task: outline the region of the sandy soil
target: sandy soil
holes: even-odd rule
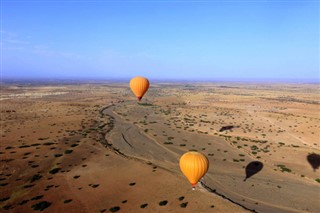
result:
[[[1,106],[0,185],[1,189],[0,204],[1,211],[14,212],[32,212],[38,208],[48,212],[154,212],[320,212],[320,182],[318,159],[311,161],[307,159],[310,154],[320,154],[319,143],[319,89],[317,85],[305,84],[197,84],[157,84],[152,86],[140,104],[135,100],[127,84],[100,84],[28,85],[18,84],[2,85],[0,98]],[[194,192],[178,168],[179,157],[188,150],[197,150],[203,152],[210,160],[210,169]],[[264,166],[245,181],[247,165],[254,161],[258,161]]]

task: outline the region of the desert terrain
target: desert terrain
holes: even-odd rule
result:
[[[1,104],[0,183],[0,210],[4,212],[158,212],[320,212],[320,158],[320,100],[319,86],[315,84],[243,83],[153,83],[140,103],[138,102],[130,90],[128,83],[103,82],[97,83],[71,82],[30,83],[13,82],[1,84]],[[179,157],[188,150],[196,150],[206,155],[210,163],[209,170],[193,191],[190,184],[179,170]]]

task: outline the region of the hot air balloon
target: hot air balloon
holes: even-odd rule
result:
[[[139,76],[132,78],[130,81],[130,87],[135,96],[137,97],[139,101],[141,100],[143,96],[147,91],[149,87],[149,83],[148,79],[140,76]]]
[[[194,190],[197,183],[206,173],[209,167],[209,162],[206,156],[201,153],[194,151],[189,151],[191,152],[187,152],[181,156],[180,161],[180,168],[182,172],[187,178],[191,184],[192,185],[192,189]]]

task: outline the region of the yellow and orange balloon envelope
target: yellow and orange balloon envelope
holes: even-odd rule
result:
[[[140,76],[139,76],[132,78],[130,81],[130,87],[135,96],[139,99],[139,101],[141,100],[144,95],[147,91],[149,87],[149,83],[148,79]]]
[[[206,156],[201,153],[195,151],[191,151],[182,155],[180,159],[180,168],[182,172],[187,178],[193,187],[194,187],[201,178],[205,175],[208,170],[209,166],[209,162]]]

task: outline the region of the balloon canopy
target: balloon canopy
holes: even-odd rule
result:
[[[204,154],[195,151],[191,151],[182,155],[180,159],[180,168],[182,172],[187,178],[193,187],[194,187],[199,180],[205,175],[208,170],[209,166],[209,162],[207,158]]]
[[[149,87],[149,80],[147,78],[139,76],[135,77],[130,80],[130,87],[135,96],[137,97],[139,101],[141,100],[144,95],[147,91]]]

